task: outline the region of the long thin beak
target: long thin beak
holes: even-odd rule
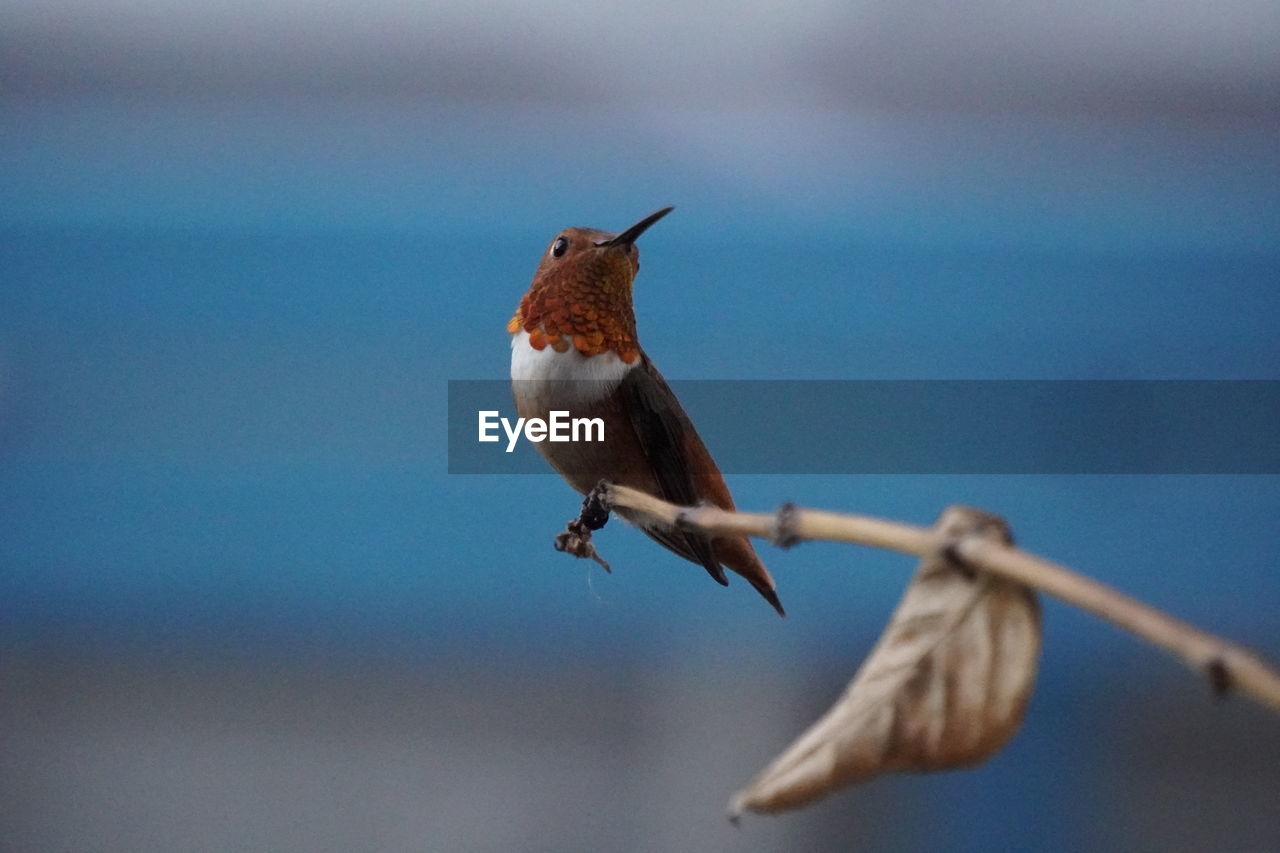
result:
[[[674,206],[668,206],[648,216],[617,235],[607,240],[597,242],[596,245],[601,247],[618,246],[626,247],[634,243],[648,228],[673,210]]]

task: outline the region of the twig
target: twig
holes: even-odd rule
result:
[[[941,554],[966,565],[1028,585],[1100,617],[1181,658],[1190,667],[1208,678],[1215,691],[1221,694],[1235,689],[1280,713],[1280,672],[1253,652],[1175,618],[1099,582],[1010,545],[973,535],[952,539],[927,528],[865,516],[806,509],[789,504],[776,513],[741,513],[710,507],[680,507],[632,488],[601,482],[584,503],[582,518],[570,523],[598,530],[612,507],[633,509],[678,527],[719,535],[732,534],[764,538],[785,547],[802,540],[825,540],[878,547],[924,558]],[[590,532],[586,533],[588,555],[603,563],[590,544]]]

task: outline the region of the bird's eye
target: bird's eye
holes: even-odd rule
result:
[[[551,252],[552,256],[556,258],[562,257],[568,249],[568,240],[562,236],[556,238],[552,245]]]

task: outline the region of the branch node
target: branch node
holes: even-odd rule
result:
[[[1205,667],[1211,686],[1216,697],[1223,698],[1231,691],[1234,685],[1231,673],[1224,660],[1220,657],[1214,657]]]
[[[794,502],[786,502],[780,506],[775,515],[770,538],[774,545],[783,549],[788,549],[798,544],[802,539],[796,531],[798,508]]]
[[[674,519],[673,526],[678,530],[684,532],[695,532],[699,529],[692,517],[693,511],[688,508],[682,508],[677,513]]]
[[[940,551],[940,555],[950,567],[954,569],[964,578],[971,581],[975,579],[978,573],[976,568],[962,558],[959,552],[957,541],[952,541],[944,546]]]

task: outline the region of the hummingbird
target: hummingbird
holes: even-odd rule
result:
[[[512,349],[511,372],[514,399],[519,417],[546,419],[552,410],[569,411],[573,417],[599,418],[604,424],[604,442],[537,442],[535,447],[578,493],[588,494],[600,480],[636,488],[678,505],[710,504],[730,511],[736,507],[722,475],[674,393],[638,342],[631,288],[639,268],[638,237],[674,209],[666,206],[617,234],[589,228],[569,228],[558,233],[546,247],[530,286],[508,324]],[[621,507],[616,512],[670,551],[704,568],[719,584],[728,586],[725,566],[747,580],[781,615],[785,615],[774,582],[747,537],[707,535],[678,529]]]

